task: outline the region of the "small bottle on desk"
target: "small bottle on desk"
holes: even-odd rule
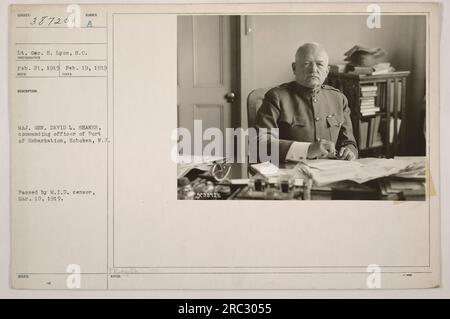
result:
[[[266,179],[262,176],[255,175],[254,177],[249,180],[248,186],[249,192],[264,192],[267,185]]]
[[[288,175],[281,175],[278,179],[278,183],[279,191],[282,193],[289,193],[293,191],[294,182],[294,178],[292,176]]]

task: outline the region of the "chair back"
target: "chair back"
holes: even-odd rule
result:
[[[247,111],[248,123],[248,127],[254,127],[254,126],[256,122],[256,115],[261,105],[262,105],[263,99],[266,93],[269,89],[270,88],[259,88],[250,92],[247,99]]]

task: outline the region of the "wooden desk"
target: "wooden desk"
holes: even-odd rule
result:
[[[401,194],[393,196],[383,196],[380,187],[380,183],[382,179],[388,181],[398,179],[395,177],[383,177],[383,178],[372,180],[362,184],[351,181],[341,181],[319,187],[313,187],[311,193],[311,199],[314,200],[416,200],[425,200],[425,194],[406,197]],[[242,179],[248,179],[255,175],[255,173],[248,163],[233,163],[228,164],[231,168],[228,178],[229,180]],[[232,185],[232,193],[228,199],[239,200],[243,200],[247,198],[239,198],[239,194],[245,185]],[[292,168],[297,164],[290,162],[286,163],[281,163],[279,168]],[[198,177],[194,174],[188,178],[192,180]],[[302,199],[301,195],[300,197],[296,199]]]

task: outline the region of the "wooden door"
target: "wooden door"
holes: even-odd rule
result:
[[[236,72],[237,51],[235,44],[237,39],[233,30],[238,30],[233,17],[227,16],[206,15],[202,16],[178,16],[178,76],[177,80],[178,90],[178,127],[183,127],[190,130],[192,138],[194,137],[194,120],[201,120],[202,132],[206,129],[211,127],[220,128],[225,138],[225,128],[233,128],[233,107],[238,105],[238,98],[233,101],[225,97],[233,92],[237,97]],[[209,141],[203,141],[204,146]],[[193,154],[197,153],[192,149]]]

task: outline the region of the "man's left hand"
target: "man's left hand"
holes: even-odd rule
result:
[[[342,147],[339,151],[337,157],[342,160],[349,160],[351,161],[356,159],[356,156],[352,150],[353,149],[351,149],[347,147]]]

